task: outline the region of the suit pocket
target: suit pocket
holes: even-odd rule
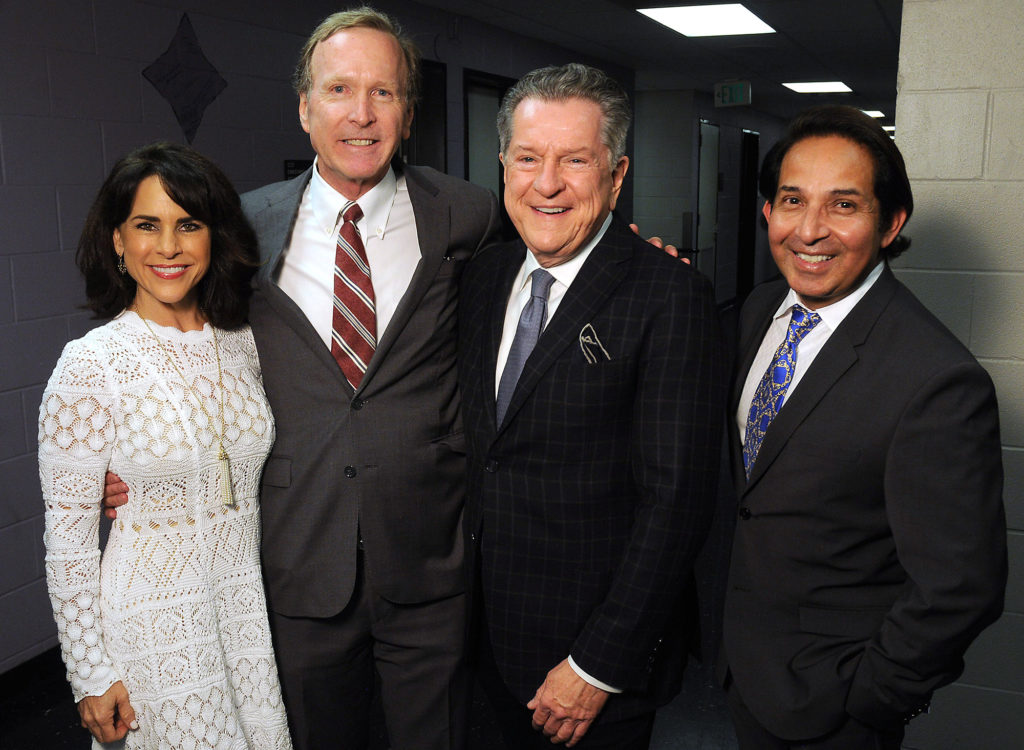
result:
[[[262,477],[262,484],[280,488],[288,488],[291,484],[291,474],[292,460],[287,457],[278,457],[270,456],[264,466]]]
[[[460,431],[437,438],[431,441],[431,444],[437,447],[446,449],[454,453],[462,455],[466,455],[466,442],[465,433]]]
[[[449,254],[445,255],[438,269],[437,278],[443,278],[452,277],[459,278],[470,255],[469,251],[461,249],[449,250]]]
[[[582,351],[578,347],[571,358],[564,366],[567,371],[567,376],[581,384],[592,382],[600,384],[626,382],[633,383],[635,378],[635,362],[632,354],[609,358],[599,358],[593,361],[588,361]]]
[[[799,625],[803,632],[832,636],[850,637],[862,640],[870,639],[879,629],[889,608],[846,609],[811,607],[799,607]]]

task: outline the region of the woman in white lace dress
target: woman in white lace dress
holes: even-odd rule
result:
[[[143,748],[291,748],[271,644],[259,563],[258,478],[274,438],[274,424],[261,383],[258,359],[246,318],[251,278],[256,265],[256,241],[242,214],[237,194],[217,167],[190,148],[153,143],[120,160],[96,197],[79,244],[77,261],[86,278],[88,307],[111,321],[66,346],[44,393],[39,419],[39,466],[46,511],[46,574],[64,660],[84,726],[101,742]],[[132,502],[120,509],[101,558],[98,535],[105,472],[110,468],[129,486]]]

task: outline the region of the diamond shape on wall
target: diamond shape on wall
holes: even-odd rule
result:
[[[143,71],[143,75],[170,104],[187,140],[191,144],[199,127],[205,110],[228,84],[205,56],[187,14],[183,14],[177,30],[167,50]]]

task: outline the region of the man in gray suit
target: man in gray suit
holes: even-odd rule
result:
[[[498,226],[496,199],[488,191],[428,169],[403,166],[393,159],[412,120],[418,62],[415,48],[386,16],[363,9],[334,14],[321,23],[306,44],[296,75],[300,120],[317,154],[314,168],[295,179],[245,194],[243,204],[259,236],[263,263],[250,314],[266,390],[276,418],[277,439],[262,478],[263,565],[282,685],[297,747],[365,746],[374,667],[379,675],[387,728],[392,747],[449,748],[457,744],[465,613],[462,542],[458,532],[463,505],[465,461],[455,374],[455,306],[458,279],[464,262],[493,238]],[[372,277],[376,336],[364,373],[348,378],[336,319],[335,258],[342,216],[355,200],[363,215],[355,223]]]
[[[464,262],[493,238],[498,226],[496,199],[486,190],[428,169],[403,166],[393,159],[412,120],[418,61],[414,46],[385,15],[362,9],[331,15],[307,41],[296,75],[300,120],[317,154],[314,167],[296,179],[245,194],[243,204],[259,236],[263,264],[250,315],[267,393],[277,421],[277,440],[264,471],[262,493],[264,574],[284,695],[297,747],[363,746],[375,669],[379,675],[387,728],[392,747],[448,748],[457,743],[464,627],[463,552],[459,529],[463,505],[465,461],[455,374],[455,306],[458,279]],[[335,260],[341,216],[354,200],[363,212],[355,227],[364,247],[375,297],[376,341],[361,377],[347,377],[335,317]]]
[[[262,555],[274,644],[293,737],[297,748],[365,747],[376,668],[391,747],[442,750],[460,745],[460,710],[466,695],[463,661],[465,607],[461,521],[464,496],[465,457],[455,373],[455,313],[457,286],[464,262],[496,236],[499,216],[495,197],[486,190],[426,168],[406,167],[394,159],[402,139],[408,136],[416,93],[418,56],[410,40],[383,14],[363,8],[334,14],[323,21],[307,41],[295,77],[300,120],[317,154],[314,166],[299,177],[245,194],[242,203],[259,236],[262,265],[250,313],[266,391],[276,419],[277,439],[264,470],[262,489]],[[334,281],[358,285],[340,264],[342,246],[357,254],[371,306],[367,320]],[[344,330],[345,318],[367,335],[353,344]],[[354,201],[362,214],[346,220]]]

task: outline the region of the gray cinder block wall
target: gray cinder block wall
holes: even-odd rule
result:
[[[915,212],[908,229],[914,245],[899,261],[898,275],[974,352],[996,383],[1000,405],[1010,566],[1005,615],[982,635],[967,654],[965,672],[955,684],[937,692],[931,713],[912,722],[904,747],[920,750],[1002,750],[1024,747],[1024,211],[1021,207],[1024,175],[1024,4],[1019,0],[904,0],[899,68],[896,141],[906,157],[915,195]]]

